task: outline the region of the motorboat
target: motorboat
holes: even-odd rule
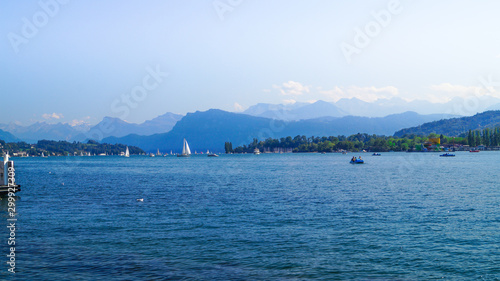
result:
[[[206,153],[208,157],[217,157],[220,155],[216,155],[218,154],[212,152],[212,153],[208,150],[207,149],[207,153]]]

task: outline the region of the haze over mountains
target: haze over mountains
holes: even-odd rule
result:
[[[90,139],[101,141],[120,142],[131,145],[136,145],[144,149],[168,148],[171,144],[174,149],[184,136],[190,139],[191,144],[202,149],[217,149],[226,141],[231,141],[235,144],[257,138],[303,135],[348,135],[358,133],[392,135],[396,131],[430,122],[448,118],[474,114],[476,110],[485,109],[487,104],[490,109],[500,108],[500,100],[492,97],[484,97],[479,100],[474,101],[457,98],[445,104],[437,104],[424,101],[407,102],[399,98],[383,99],[370,103],[355,98],[341,99],[335,103],[320,101],[311,103],[275,104],[259,103],[238,114],[219,110],[211,110],[204,112],[188,113],[185,117],[179,114],[167,113],[140,124],[126,122],[118,118],[106,117],[95,126],[72,126],[63,123],[51,124],[41,122],[26,126],[11,124],[0,124],[0,139],[19,140],[34,143],[42,139],[53,140],[84,141]],[[421,114],[437,112],[440,114]],[[415,113],[412,109],[418,109]]]
[[[0,124],[0,129],[10,133],[17,138],[30,143],[34,143],[42,139],[51,140],[82,141],[89,139],[101,140],[104,137],[113,136],[121,137],[129,134],[150,135],[157,133],[162,133],[170,131],[173,127],[183,116],[178,114],[167,113],[150,120],[148,120],[141,124],[129,123],[118,118],[106,117],[95,126],[71,126],[66,123],[49,124],[45,122],[38,122],[29,126],[22,126],[15,124]]]
[[[296,121],[286,121],[235,113],[212,109],[204,112],[189,113],[175,125],[171,132],[149,136],[129,135],[121,138],[111,137],[102,140],[107,143],[120,143],[137,146],[147,151],[152,152],[158,149],[162,152],[180,152],[183,138],[187,139],[193,151],[197,150],[198,152],[207,150],[222,151],[224,142],[230,141],[234,146],[248,144],[253,138],[262,139],[301,135],[312,136],[349,135],[359,133],[363,133],[383,135],[391,135],[397,130],[431,121],[451,117],[447,115],[422,115],[412,112],[373,118],[352,116],[338,117],[326,117]]]
[[[126,122],[118,118],[106,117],[98,124],[90,128],[90,130],[84,134],[81,134],[75,139],[80,140],[91,139],[100,140],[109,136],[120,137],[131,134],[144,135],[151,135],[170,131],[178,121],[182,119],[182,115],[170,113],[166,113],[151,120],[148,120],[141,124],[131,123]]]
[[[29,143],[34,143],[40,140],[46,139],[49,140],[71,140],[78,135],[82,133],[81,132],[78,127],[73,127],[66,123],[49,124],[44,122],[38,122],[28,126],[22,126],[15,124],[0,124],[0,129],[8,132],[20,139]]]
[[[446,103],[433,103],[423,100],[417,100],[408,102],[400,98],[383,99],[379,99],[374,102],[368,102],[355,98],[346,99],[346,98],[341,99],[334,103],[326,102],[321,100],[310,104],[306,103],[299,103],[284,105],[280,105],[261,103],[250,107],[242,113],[254,116],[264,117],[282,120],[298,120],[315,118],[327,116],[337,117],[348,116],[379,117],[411,111],[426,115],[429,114],[446,114],[468,116],[487,110],[491,110],[500,109],[500,99],[488,96],[463,99],[457,97]]]
[[[0,140],[2,140],[6,142],[14,142],[21,141],[9,132],[6,132],[0,129]]]

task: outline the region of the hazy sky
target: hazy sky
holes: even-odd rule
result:
[[[500,1],[372,1],[300,1],[228,0],[170,1],[166,0],[124,1],[78,1],[60,0],[20,1],[0,0],[0,76],[1,105],[0,124],[18,121],[27,124],[37,121],[85,122],[96,123],[105,116],[116,116],[132,122],[142,122],[167,112],[182,113],[218,108],[236,112],[259,102],[276,103],[322,100],[335,101],[344,97],[357,97],[368,101],[396,96],[407,100],[420,99],[443,102],[456,96],[489,95],[500,97],[500,26]]]

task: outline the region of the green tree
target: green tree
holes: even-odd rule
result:
[[[475,141],[471,130],[469,128],[468,135],[468,145],[471,146],[475,146]]]
[[[481,138],[479,130],[475,130],[474,133],[474,138],[475,146],[477,146],[481,145]]]
[[[232,143],[230,142],[225,142],[225,152],[226,154],[231,153],[233,152],[232,145]]]

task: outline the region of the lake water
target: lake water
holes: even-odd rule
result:
[[[16,258],[16,275],[9,273],[4,262],[0,269],[0,279],[25,280],[364,280],[500,280],[500,152],[457,152],[456,157],[445,158],[436,153],[384,153],[379,157],[361,154],[366,161],[364,165],[349,165],[350,158],[360,154],[291,154],[223,155],[217,158],[196,155],[189,158],[165,157],[79,157],[15,158],[16,178],[22,189],[17,199]],[[7,200],[3,197],[1,225],[3,241],[0,249],[5,260],[8,253]]]

